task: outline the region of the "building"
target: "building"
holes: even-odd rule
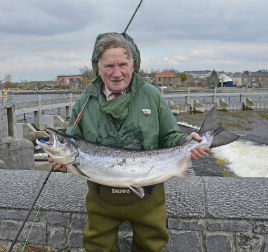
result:
[[[232,75],[233,85],[235,87],[241,88],[243,86],[242,81],[242,73],[238,72],[237,72]]]
[[[268,72],[263,70],[262,70],[255,72],[251,72],[247,71],[243,72],[242,77],[242,85],[247,88],[254,87],[268,87]]]
[[[201,71],[184,71],[187,75],[191,75],[193,78],[198,79],[196,78],[204,79],[210,76],[212,72],[213,71],[208,70],[205,70]]]
[[[158,73],[158,71],[155,75],[155,85],[158,87],[163,87],[165,86],[171,88],[175,88],[179,83],[178,78],[177,78],[175,73],[173,72],[166,72]]]
[[[68,87],[72,89],[75,89],[80,87],[83,80],[83,76],[81,75],[59,75],[58,77],[57,75],[56,86],[64,86]]]
[[[218,87],[233,87],[233,82],[232,78],[227,75],[223,73],[220,73],[218,77],[219,79]]]

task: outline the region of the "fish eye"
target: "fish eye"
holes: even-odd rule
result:
[[[58,136],[58,141],[62,144],[66,143],[65,142],[65,138],[61,136]]]

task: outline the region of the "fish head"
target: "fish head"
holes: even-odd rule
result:
[[[37,139],[36,144],[40,146],[55,162],[66,165],[75,162],[75,160],[78,155],[77,147],[76,144],[75,139],[69,136],[59,132],[53,129],[48,129],[46,130],[49,134],[49,138],[48,141],[41,140]]]

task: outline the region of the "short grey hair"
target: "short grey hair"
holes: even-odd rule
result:
[[[102,56],[105,50],[113,48],[122,48],[126,50],[128,60],[129,59],[135,59],[134,56],[135,49],[134,48],[130,41],[125,38],[122,34],[116,33],[108,33],[104,35],[96,42],[92,58],[93,61],[98,63]]]

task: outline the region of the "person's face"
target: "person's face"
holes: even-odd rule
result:
[[[108,89],[114,93],[119,93],[126,89],[129,85],[131,81],[134,70],[134,63],[132,59],[128,59],[127,56],[126,50],[122,48],[111,48],[104,51],[98,65],[99,67],[99,73],[105,85]]]

